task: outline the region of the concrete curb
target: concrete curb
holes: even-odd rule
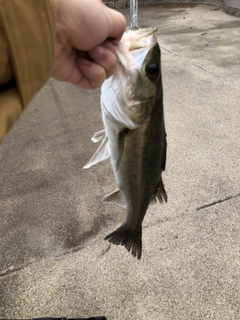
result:
[[[237,4],[236,0],[225,0],[223,2],[222,0],[221,6],[222,10],[226,13],[237,17],[240,17],[240,2],[239,0]]]
[[[172,3],[170,4],[177,3],[181,3],[198,4],[205,4],[219,6],[221,5],[221,0],[184,0],[172,0],[174,1],[168,0],[139,0],[139,4],[142,5],[160,5],[164,3]],[[130,3],[130,0],[127,0],[127,4],[129,7]]]
[[[126,2],[128,1],[121,0],[119,1],[113,1],[115,2],[111,1],[107,2],[104,1],[105,3],[108,7],[117,9],[124,8],[130,5]]]
[[[184,3],[199,4],[203,4],[214,5],[222,8],[223,11],[228,14],[235,16],[240,17],[240,1],[238,0],[185,0],[176,0],[172,1],[166,0],[140,0],[139,3],[141,5],[160,5],[164,3]],[[118,0],[114,1],[110,1],[108,2],[104,1],[105,3],[108,7],[118,9],[128,7],[130,6],[130,0]]]

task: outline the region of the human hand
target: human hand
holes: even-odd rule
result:
[[[110,9],[103,4],[101,0],[57,0],[57,23],[56,30],[55,53],[54,61],[52,71],[52,76],[56,79],[62,81],[67,81],[80,87],[89,89],[100,87],[104,80],[112,75],[117,63],[115,47],[110,39],[119,40],[126,28],[126,23],[125,19],[121,14],[114,10]]]

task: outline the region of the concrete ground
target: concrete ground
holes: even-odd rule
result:
[[[49,316],[86,317],[104,315],[110,320],[191,320],[206,319],[227,320],[240,319],[240,103],[240,19],[227,15],[216,7],[204,5],[192,6],[171,5],[166,7],[154,6],[139,8],[140,26],[154,26],[158,28],[158,37],[162,52],[162,66],[166,123],[168,138],[168,152],[167,167],[163,177],[169,200],[168,204],[153,206],[147,211],[143,226],[143,255],[140,261],[130,255],[125,248],[112,245],[102,239],[123,222],[125,214],[122,208],[100,203],[101,198],[116,188],[109,160],[87,170],[81,169],[97,149],[90,139],[93,133],[103,128],[99,103],[99,91],[85,91],[69,85],[50,80],[34,100],[6,139],[0,150],[0,253],[0,318],[27,318]],[[129,9],[122,9],[123,14],[129,19]]]

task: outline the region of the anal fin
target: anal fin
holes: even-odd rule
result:
[[[157,199],[160,203],[166,202],[168,201],[167,194],[164,187],[162,180],[162,178],[159,183],[156,191],[153,198],[150,203],[150,205],[153,205],[157,203]]]

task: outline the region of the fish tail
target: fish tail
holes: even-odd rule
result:
[[[142,244],[141,229],[139,233],[131,234],[122,224],[122,226],[104,238],[104,240],[108,240],[112,244],[125,246],[125,247],[133,256],[138,258],[139,259],[141,258],[142,252]]]

